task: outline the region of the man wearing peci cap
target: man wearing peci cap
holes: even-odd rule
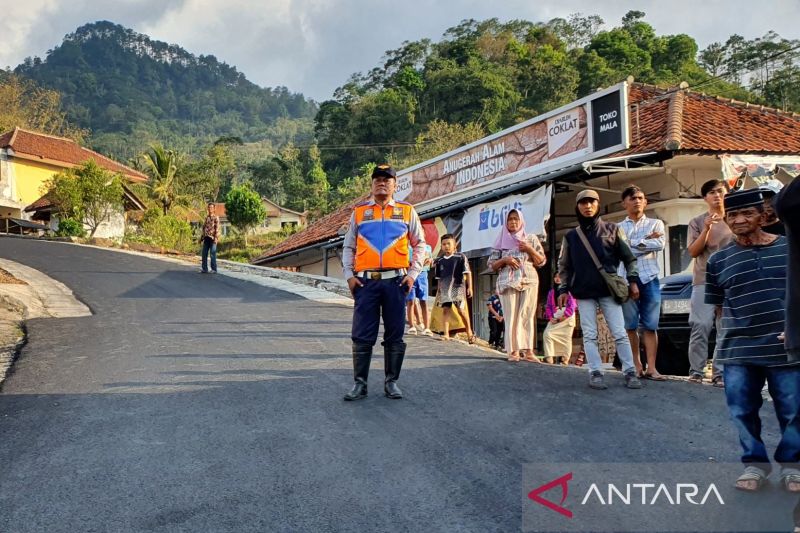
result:
[[[351,334],[355,385],[344,397],[345,401],[353,401],[366,398],[368,391],[367,382],[373,347],[377,339],[381,315],[384,323],[384,359],[385,371],[384,392],[389,399],[401,399],[403,395],[396,383],[401,370],[406,348],[403,338],[405,320],[406,298],[421,270],[425,244],[423,231],[418,215],[411,204],[394,200],[393,196],[396,188],[396,172],[390,165],[377,165],[372,174],[371,199],[355,206],[344,241],[342,260],[344,275],[355,301]],[[410,257],[408,252],[409,246],[413,249]]]
[[[595,256],[604,271],[610,274],[617,272],[620,262],[624,264],[629,284],[629,297],[635,300],[639,297],[639,280],[636,260],[627,243],[626,237],[616,224],[602,220],[599,215],[599,194],[592,189],[579,192],[576,199],[577,228],[569,231],[563,239],[558,265],[560,280],[558,303],[559,307],[566,307],[569,292],[577,300],[584,340],[584,348],[589,365],[590,375],[589,386],[594,389],[606,389],[597,340],[597,308],[600,307],[615,341],[617,352],[622,363],[626,387],[633,389],[641,388],[641,384],[636,374],[630,342],[624,324],[622,306],[612,295],[600,270],[596,267]]]
[[[773,457],[781,467],[781,480],[785,489],[792,492],[800,492],[800,391],[800,361],[790,361],[780,336],[784,329],[784,303],[786,296],[787,242],[785,237],[766,233],[762,230],[765,214],[762,194],[757,188],[728,194],[724,198],[725,222],[734,234],[734,240],[711,256],[706,264],[705,303],[715,306],[720,322],[716,357],[723,366],[726,400],[743,449],[744,472],[736,481],[736,488],[749,491],[758,490],[769,475],[771,464],[762,438],[759,411],[763,403],[762,388],[767,382],[781,431],[781,439]]]

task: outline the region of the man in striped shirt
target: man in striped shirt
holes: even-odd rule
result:
[[[705,302],[716,307],[721,317],[718,337],[717,358],[723,367],[727,403],[743,449],[742,461],[746,471],[737,479],[736,487],[742,490],[757,491],[769,475],[771,465],[760,432],[761,425],[759,410],[762,404],[761,392],[766,380],[783,435],[773,458],[782,466],[781,480],[786,490],[800,493],[800,362],[789,362],[784,345],[778,338],[784,330],[784,309],[787,262],[787,243],[785,237],[768,234],[761,229],[764,219],[763,197],[757,189],[728,194],[724,199],[725,221],[736,238],[709,258],[706,271]]]
[[[657,254],[665,248],[665,232],[663,220],[648,218],[644,212],[647,205],[646,196],[640,188],[632,184],[622,192],[622,203],[628,215],[618,226],[627,237],[630,248],[637,261],[640,282],[638,300],[629,300],[622,305],[625,325],[632,349],[637,375],[641,378],[663,381],[667,379],[656,370],[657,332],[660,314],[661,300],[659,279],[660,271]],[[640,353],[639,330],[641,330],[647,359],[647,370],[643,371]],[[621,266],[619,274],[624,277],[624,270]]]

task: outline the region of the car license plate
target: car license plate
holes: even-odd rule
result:
[[[690,310],[690,300],[686,299],[673,299],[669,300],[662,300],[662,312],[665,314],[689,314]]]

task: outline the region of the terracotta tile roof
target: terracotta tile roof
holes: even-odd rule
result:
[[[313,222],[304,230],[294,234],[251,262],[256,264],[283,253],[315,244],[322,243],[339,236],[339,230],[345,227],[349,222],[353,207],[366,199],[369,195],[365,195],[344,206],[320,219]]]
[[[142,182],[148,179],[146,175],[98,153],[83,147],[69,139],[47,135],[18,128],[15,129],[0,136],[0,148],[11,148],[18,157],[36,160],[66,167],[72,167],[80,165],[89,160],[93,160],[100,166],[113,172],[121,173],[133,182]]]
[[[138,210],[143,211],[146,209],[146,205],[139,199],[131,189],[124,185],[123,184],[124,198],[124,204],[128,210]],[[50,193],[47,193],[31,204],[24,208],[24,212],[34,212],[54,207],[56,204]]]
[[[669,89],[634,82],[629,89],[631,145],[628,149],[608,156],[613,157],[648,152],[719,152],[800,153],[800,115],[694,92]],[[347,224],[354,202],[309,225],[307,229],[292,236],[253,261],[258,263],[283,253],[332,239],[337,236],[340,228]]]
[[[800,115],[738,101],[687,91],[659,88],[649,85],[633,83],[629,91],[631,142],[631,148],[614,155],[622,155],[654,151],[752,152],[767,153],[800,153]]]
[[[25,212],[34,212],[40,210],[44,208],[48,208],[53,206],[53,201],[49,194],[44,195],[31,204],[24,209]]]

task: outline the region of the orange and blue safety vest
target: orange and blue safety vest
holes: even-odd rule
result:
[[[353,220],[357,231],[356,250],[354,261],[354,268],[355,272],[374,270],[384,270],[408,268],[410,264],[408,251],[409,247],[409,240],[408,236],[413,212],[413,205],[403,202],[395,201],[382,207],[375,203],[371,202],[360,204],[355,207]]]

